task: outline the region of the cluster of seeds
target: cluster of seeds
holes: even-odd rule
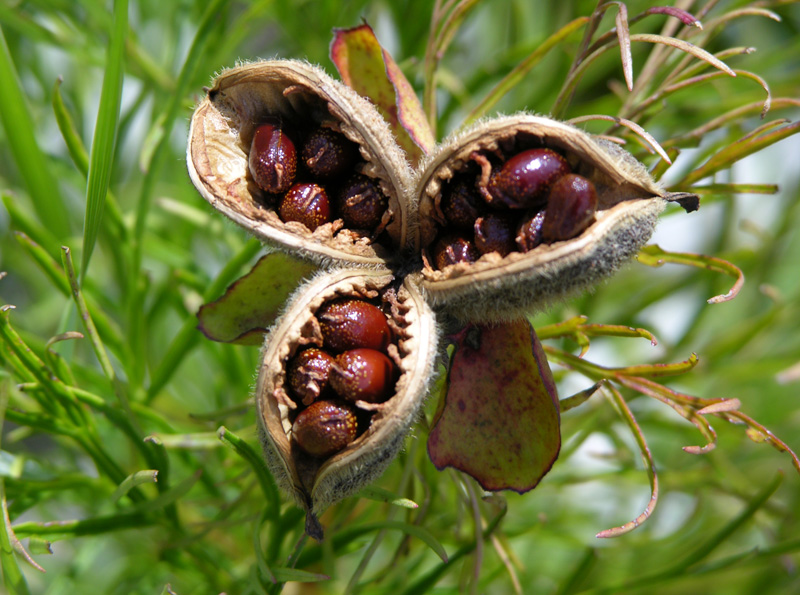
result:
[[[292,425],[292,435],[296,444],[309,455],[320,458],[329,456],[343,449],[369,427],[369,414],[358,403],[379,404],[393,396],[399,369],[388,355],[394,336],[387,317],[380,308],[365,300],[353,298],[340,298],[325,303],[315,314],[323,338],[321,347],[308,347],[294,355],[287,365],[287,391],[297,404],[299,412]]]
[[[592,223],[597,205],[597,193],[591,181],[573,172],[567,159],[555,150],[543,146],[521,151],[506,159],[502,155],[474,152],[463,171],[459,172],[443,187],[438,216],[441,227],[429,255],[429,263],[439,271],[450,265],[477,260],[481,255],[494,252],[504,257],[512,252],[527,252],[541,244],[565,240],[575,237]]]
[[[375,180],[357,172],[361,163],[358,147],[342,134],[322,125],[307,131],[300,126],[285,126],[281,119],[269,118],[259,125],[254,132],[248,159],[249,170],[257,186],[266,193],[264,202],[276,211],[282,221],[302,223],[311,231],[326,223],[341,219],[344,227],[369,237],[377,237],[386,225],[385,216],[389,202]]]

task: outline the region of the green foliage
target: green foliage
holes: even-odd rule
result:
[[[652,2],[607,3],[593,18],[596,2],[462,1],[430,2],[196,2],[30,0],[0,4],[0,307],[0,343],[0,418],[4,417],[0,457],[0,560],[5,588],[13,593],[279,592],[284,582],[314,582],[314,592],[641,592],[786,593],[800,590],[800,480],[788,455],[752,442],[800,448],[796,398],[800,372],[800,289],[796,255],[800,253],[800,180],[796,166],[799,102],[800,7],[792,2],[682,2],[704,24],[701,30],[664,13],[642,13]],[[208,341],[197,328],[196,312],[254,266],[263,248],[209,210],[184,172],[185,139],[190,111],[215,72],[240,60],[272,56],[306,58],[335,72],[327,54],[333,27],[355,27],[364,16],[415,88],[439,139],[468,119],[521,109],[580,119],[589,131],[622,140],[672,190],[701,194],[698,214],[669,207],[645,263],[669,262],[659,269],[635,264],[593,291],[536,317],[563,398],[581,390],[562,417],[563,451],[551,472],[532,493],[487,496],[463,474],[435,471],[424,449],[435,398],[405,451],[370,491],[340,503],[324,515],[327,540],[319,545],[304,537],[303,514],[281,496],[261,461],[250,394],[259,350]],[[644,511],[651,516],[639,529],[611,541],[594,537]],[[705,300],[729,292],[736,272],[735,264],[746,279],[735,299],[709,305]],[[601,380],[610,386],[594,396],[587,388]],[[739,425],[704,421],[710,415]],[[654,141],[674,163],[660,159]]]

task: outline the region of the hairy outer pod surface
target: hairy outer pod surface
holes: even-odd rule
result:
[[[394,260],[417,236],[412,226],[416,208],[410,204],[411,171],[388,126],[373,105],[350,88],[330,77],[319,68],[301,61],[275,60],[247,64],[224,71],[216,79],[192,116],[187,154],[188,169],[194,185],[212,206],[262,240],[318,262],[332,261],[360,266],[382,266]],[[266,134],[267,152],[280,157],[278,164],[259,165],[274,185],[266,192],[257,184],[248,165],[254,137],[262,124],[280,122],[281,133],[293,140],[298,154],[307,156],[301,173],[299,163],[295,180],[326,186],[339,165],[322,164],[327,154],[319,147],[321,127],[341,136],[341,151],[346,162],[354,152],[354,163],[342,167],[372,180],[385,201],[378,226],[373,218],[366,220],[372,229],[351,229],[335,214],[312,229],[296,218],[284,222],[273,206],[275,193],[285,190],[278,180],[286,169],[282,145],[273,131]]]
[[[410,425],[415,419],[427,393],[433,374],[437,334],[433,313],[413,284],[404,283],[386,271],[355,269],[322,274],[297,290],[283,315],[271,330],[263,350],[256,390],[259,432],[268,465],[276,480],[307,512],[307,531],[318,539],[322,531],[315,517],[329,505],[357,491],[380,475],[401,447]],[[372,403],[357,394],[352,404],[359,420],[357,436],[343,447],[323,456],[313,456],[298,445],[291,428],[301,412],[307,410],[292,397],[289,373],[296,354],[311,346],[322,349],[324,341],[318,315],[329,305],[355,299],[380,304],[393,330],[392,339],[384,353],[374,352],[389,361],[393,374],[388,395],[381,394],[378,403]],[[326,452],[325,447],[318,444],[318,432],[310,432],[315,452]],[[338,415],[332,422],[336,428],[346,427],[347,417]],[[315,427],[315,423],[305,422],[308,426]]]
[[[642,165],[623,149],[594,137],[570,125],[547,118],[523,114],[484,121],[444,142],[422,167],[415,190],[419,198],[421,247],[428,256],[417,280],[433,305],[462,320],[480,321],[510,319],[546,306],[553,301],[592,285],[612,273],[625,261],[632,257],[651,235],[668,193],[655,183]],[[575,236],[562,241],[551,236],[541,239],[529,229],[523,230],[536,212],[503,204],[502,216],[519,213],[515,231],[518,235],[511,241],[487,242],[488,238],[500,238],[499,230],[489,231],[485,217],[476,219],[476,242],[486,252],[473,262],[468,259],[438,267],[436,255],[441,253],[441,237],[451,238],[454,230],[447,217],[447,187],[460,187],[466,175],[486,196],[506,177],[505,186],[515,191],[525,185],[509,183],[524,168],[518,161],[530,162],[528,150],[558,156],[548,169],[557,172],[542,183],[549,190],[559,178],[570,172],[588,181],[596,191],[596,211],[587,216],[585,210],[572,208],[572,212],[581,213],[584,219],[574,226]],[[540,201],[548,211],[562,208],[567,202],[554,200],[537,188],[540,198],[518,204],[527,207]],[[573,215],[566,211],[550,217],[561,228],[571,228]],[[477,165],[482,173],[474,174]]]

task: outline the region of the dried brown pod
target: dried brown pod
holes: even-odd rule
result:
[[[362,266],[381,266],[396,259],[417,236],[413,227],[416,207],[409,203],[411,171],[387,124],[372,104],[345,85],[331,78],[322,69],[301,61],[277,60],[249,63],[223,71],[216,79],[192,116],[187,153],[189,174],[196,188],[212,206],[262,240],[319,262],[336,261]],[[248,168],[248,155],[255,130],[262,122],[280,120],[285,131],[297,137],[321,126],[331,129],[357,145],[360,155],[354,170],[374,180],[388,200],[388,208],[381,224],[381,242],[374,242],[362,233],[352,232],[337,219],[311,230],[299,222],[283,222],[253,180]]]
[[[643,166],[622,148],[565,123],[543,117],[521,114],[481,122],[445,141],[421,168],[415,190],[419,198],[421,247],[429,252],[439,236],[449,233],[446,216],[442,211],[442,187],[454,183],[463,172],[473,171],[476,163],[483,166],[485,180],[489,175],[489,163],[500,163],[525,150],[540,147],[552,149],[565,157],[572,171],[590,180],[596,189],[598,198],[597,212],[591,225],[573,239],[541,244],[527,251],[516,250],[504,256],[494,251],[483,255],[475,262],[453,264],[438,271],[430,257],[416,279],[432,304],[463,320],[493,320],[510,319],[540,308],[575,291],[594,285],[632,257],[651,235],[658,216],[670,195],[653,180]]]
[[[324,273],[298,289],[287,305],[285,312],[270,331],[262,355],[256,390],[259,432],[268,466],[276,480],[307,512],[307,532],[319,540],[323,532],[316,518],[327,506],[356,492],[381,474],[399,450],[410,425],[415,419],[426,395],[433,373],[437,336],[433,313],[416,287],[397,279],[390,272],[365,269],[351,269]],[[343,298],[358,298],[381,301],[388,315],[394,338],[386,351],[398,370],[394,391],[384,402],[374,404],[356,400],[354,404],[360,415],[369,418],[364,429],[359,421],[359,435],[345,447],[326,458],[316,458],[308,455],[294,443],[291,430],[294,419],[302,408],[287,390],[287,367],[297,352],[309,346],[322,346],[323,338],[316,314],[325,305]]]

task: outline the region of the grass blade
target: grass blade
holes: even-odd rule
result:
[[[0,31],[0,112],[0,120],[5,130],[10,151],[24,181],[40,222],[61,242],[70,234],[68,211],[60,196],[57,184],[46,164],[47,160],[36,141],[36,133],[33,120],[27,108],[30,103],[24,93],[1,28]],[[47,246],[48,250],[56,250],[58,246]]]
[[[108,54],[90,159],[87,184],[81,272],[81,283],[85,278],[102,219],[113,163],[117,135],[124,68],[124,56],[128,25],[128,0],[114,0],[114,22]]]

